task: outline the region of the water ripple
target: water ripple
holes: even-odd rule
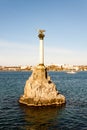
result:
[[[64,72],[49,72],[49,74],[56,85],[59,92],[66,96],[66,101],[67,101],[65,106],[58,108],[45,107],[41,108],[40,107],[34,108],[27,107],[23,105],[20,105],[18,102],[19,97],[23,94],[24,86],[26,81],[31,74],[31,72],[0,72],[0,130],[47,130],[87,130],[87,72],[79,72],[75,74],[71,75]]]

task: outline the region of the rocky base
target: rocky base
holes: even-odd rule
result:
[[[24,90],[24,95],[21,96],[19,100],[20,103],[25,104],[29,106],[45,106],[56,105],[56,106],[60,105],[65,104],[66,101],[64,96],[60,94],[56,88],[55,84],[51,81],[50,77],[47,75],[47,71],[44,65],[39,65],[35,68],[34,68],[33,72],[29,79],[26,82],[26,84]]]

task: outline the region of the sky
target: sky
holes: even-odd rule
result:
[[[0,66],[8,66],[23,65],[21,66],[30,65],[35,65],[39,64],[39,46],[38,29],[42,29],[46,30],[45,34],[44,43],[44,52],[45,57],[44,59],[45,65],[52,64],[62,65],[63,64],[83,65],[87,65],[87,0],[0,0]]]

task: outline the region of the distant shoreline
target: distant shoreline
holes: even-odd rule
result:
[[[47,71],[87,71],[87,65],[79,65],[81,66],[73,65],[68,65],[64,64],[66,65],[59,65],[61,66],[55,65],[44,66],[47,68]],[[0,66],[0,71],[32,71],[35,66],[34,67],[30,66]]]

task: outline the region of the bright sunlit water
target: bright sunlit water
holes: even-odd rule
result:
[[[75,74],[68,74],[64,72],[49,72],[49,74],[51,77],[51,78],[56,85],[59,92],[65,95],[67,101],[65,106],[61,107],[57,108],[59,107],[53,108],[55,107],[43,107],[31,108],[24,105],[20,105],[18,102],[20,96],[23,94],[24,88],[25,83],[28,78],[31,74],[31,72],[0,72],[0,130],[87,130],[87,72],[79,72]]]

